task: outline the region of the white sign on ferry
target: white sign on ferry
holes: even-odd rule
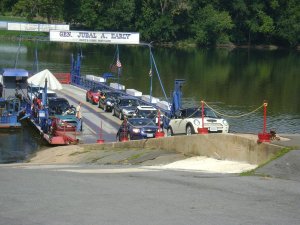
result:
[[[44,24],[26,23],[8,22],[7,25],[7,30],[23,31],[27,31],[46,32],[50,32],[50,30],[69,30],[69,25],[63,24]]]
[[[56,30],[51,30],[50,33],[50,41],[65,42],[75,42],[86,43],[90,43],[117,44],[139,44],[139,33],[125,32],[106,32],[84,31],[80,31],[60,30],[62,31]]]

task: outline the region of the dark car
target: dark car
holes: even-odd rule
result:
[[[137,98],[126,96],[121,96],[123,97],[119,97],[115,103],[113,110],[113,116],[119,117],[120,120],[124,119],[124,115],[125,116],[128,118],[132,117],[134,113],[137,106],[139,106],[139,102]]]
[[[74,131],[76,130],[77,122],[78,122],[76,116],[76,108],[72,105],[70,105],[67,99],[63,98],[50,98],[49,97],[48,102],[49,115],[53,117],[52,126],[55,130],[62,131]]]
[[[104,90],[100,92],[100,97],[98,107],[103,109],[105,112],[112,111],[115,103],[117,99],[121,96],[122,96],[122,93],[120,92],[108,90]]]
[[[163,127],[163,114],[159,112],[158,111],[157,109],[152,106],[145,105],[141,105],[137,107],[134,114],[134,117],[141,118],[147,118],[152,119],[155,124],[158,125],[159,122],[160,124],[160,126]],[[160,113],[160,120],[158,120],[158,116]]]
[[[48,103],[49,115],[61,115],[65,112],[70,108],[70,105],[67,99],[59,97],[55,98],[50,98],[48,99]]]
[[[91,102],[93,104],[98,104],[100,96],[100,92],[99,87],[94,87],[90,89],[86,92],[86,100],[87,102]]]
[[[130,140],[137,140],[141,139],[154,138],[158,128],[157,127],[154,122],[150,119],[144,118],[129,118],[128,120],[124,120],[119,129],[116,137],[118,141],[121,141],[124,137],[129,139]]]

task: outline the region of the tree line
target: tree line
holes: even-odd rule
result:
[[[139,32],[142,40],[148,42],[153,41],[161,43],[171,42],[176,43],[195,43],[200,46],[212,46],[226,44],[245,45],[270,44],[288,47],[293,47],[299,45],[300,35],[300,0],[183,0],[1,0],[0,9],[2,15],[12,15],[24,17],[30,22],[37,18],[42,18],[48,23],[66,22],[74,29],[96,30],[103,31],[124,31]]]

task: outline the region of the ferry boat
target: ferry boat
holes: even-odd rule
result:
[[[0,70],[0,129],[4,129],[21,128],[21,124],[19,119],[23,115],[26,104],[24,97],[27,92],[27,79],[29,74],[27,70],[22,69],[10,68],[5,68]]]
[[[60,145],[77,144],[79,140],[77,138],[77,134],[74,125],[67,121],[68,117],[58,116],[56,112],[52,112],[50,108],[49,109],[48,89],[54,90],[58,89],[62,89],[62,85],[49,70],[46,69],[30,77],[26,82],[31,85],[35,85],[41,87],[40,89],[41,99],[39,99],[37,95],[30,104],[27,104],[26,111],[26,115],[21,119],[26,119],[36,128],[43,138],[45,140],[51,145]],[[55,103],[58,107],[60,105]]]

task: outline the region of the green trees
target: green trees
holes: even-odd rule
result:
[[[41,17],[46,18],[48,23],[52,23],[52,21],[62,19],[62,11],[63,1],[59,0],[19,0],[13,7],[13,14],[25,17],[31,22],[33,18],[37,17]]]
[[[284,42],[287,42],[287,45],[291,46],[295,46],[300,43],[299,42],[300,32],[300,5],[298,0],[290,0],[285,3],[282,3],[281,13],[277,21],[277,26],[276,36]]]
[[[196,11],[192,26],[192,29],[195,34],[195,39],[198,44],[203,45],[212,45],[228,43],[229,41],[229,31],[232,29],[233,25],[231,18],[228,12],[223,11],[221,12],[215,9],[214,9],[212,5],[208,5],[203,8],[200,8]]]
[[[300,7],[299,0],[219,0],[9,0],[2,0],[0,3],[0,14],[12,12],[16,15],[25,17],[30,21],[36,17],[45,19],[49,23],[54,22],[66,22],[77,28],[93,30],[128,31],[135,31],[140,32],[142,41],[173,42],[189,40],[203,46],[231,43],[240,45],[251,44],[274,44],[288,46],[295,46],[299,44],[300,34]]]

